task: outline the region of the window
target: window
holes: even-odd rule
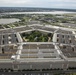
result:
[[[58,43],[59,39],[57,39],[57,41]]]
[[[65,40],[62,40],[62,43],[65,43]]]
[[[3,34],[3,39],[5,37]]]
[[[4,41],[3,39],[3,43],[4,45]]]
[[[2,48],[2,52],[4,55],[4,48]]]
[[[70,43],[73,43],[71,42],[73,41],[69,40]]]
[[[64,38],[64,35],[62,35],[62,38]]]
[[[74,51],[74,47],[72,47],[72,51]]]
[[[59,34],[57,34],[57,37],[59,37]]]
[[[66,46],[63,46],[63,49],[66,49]]]

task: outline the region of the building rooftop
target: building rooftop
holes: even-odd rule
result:
[[[60,43],[59,47],[62,52],[64,55],[65,56],[68,58],[76,58],[76,46],[68,45],[62,45],[64,44],[61,45]]]
[[[71,35],[61,34],[57,34],[57,38],[55,39],[57,39],[57,43],[61,43],[66,44],[76,45],[76,40],[75,35],[71,34],[73,35],[69,34]]]
[[[0,45],[4,45],[11,44],[18,43],[18,39],[16,34],[12,33],[8,34],[4,33],[6,34],[0,34]]]
[[[53,28],[44,26],[40,25],[42,26],[35,25],[31,27],[35,28],[34,29],[47,31],[52,32],[53,32],[57,29]]]
[[[48,43],[50,44],[46,43],[47,44],[43,43],[45,44],[41,43],[37,43],[36,45],[36,41],[35,43],[31,44],[33,43],[30,44],[30,43],[23,44],[23,49],[21,50],[20,59],[21,60],[22,59],[26,59],[30,61],[29,59],[35,59],[41,61],[41,58],[43,60],[47,59],[47,61],[50,61],[48,59],[61,59],[59,56],[59,55],[53,44],[54,43]]]
[[[72,31],[60,29],[59,28],[56,32],[56,33],[63,34],[72,34]]]
[[[16,45],[12,45],[10,46],[4,46],[0,47],[0,59],[11,59],[12,54],[13,55],[16,55],[17,49],[18,47]]]

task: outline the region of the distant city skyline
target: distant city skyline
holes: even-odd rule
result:
[[[76,9],[76,0],[0,0],[0,7],[35,7],[48,8],[58,8],[71,9]]]

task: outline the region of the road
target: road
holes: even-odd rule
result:
[[[76,71],[76,70],[71,71],[73,70],[71,70],[67,71],[69,70],[63,71],[54,70],[52,71],[31,71],[19,72],[0,72],[0,75],[52,75],[56,74],[61,75],[65,75],[74,73],[75,75]]]

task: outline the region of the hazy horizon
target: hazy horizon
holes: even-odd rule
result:
[[[35,8],[46,9],[64,9],[68,10],[66,9],[71,10],[69,9],[73,10],[76,10],[76,9],[68,8],[55,8],[43,7],[26,7],[14,6],[0,6],[0,8]]]

